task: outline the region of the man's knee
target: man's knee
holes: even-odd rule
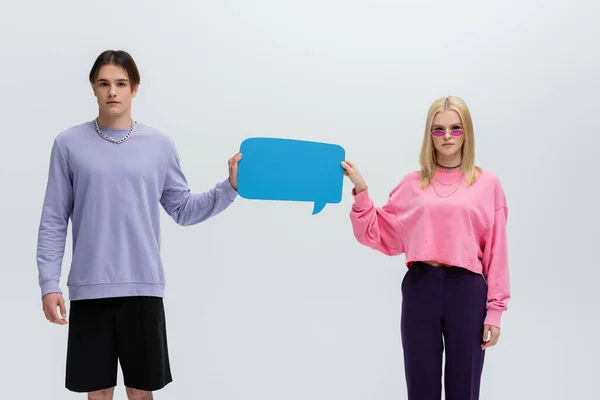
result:
[[[88,400],[112,400],[113,396],[114,388],[109,388],[111,389],[106,389],[89,393],[88,394]]]
[[[126,388],[128,400],[153,400],[152,392],[145,391],[131,388]]]

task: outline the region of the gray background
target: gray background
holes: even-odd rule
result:
[[[169,133],[176,141],[191,189],[201,192],[227,176],[227,161],[245,137],[257,135],[315,140],[341,144],[363,173],[378,205],[404,174],[419,167],[417,161],[427,108],[434,99],[450,94],[463,97],[470,106],[475,122],[478,164],[500,175],[508,198],[510,262],[513,298],[505,315],[500,343],[487,353],[482,399],[590,399],[597,398],[598,350],[598,243],[599,233],[597,160],[600,27],[598,5],[590,1],[367,1],[332,0],[272,1],[67,1],[36,1],[2,3],[0,97],[2,136],[0,147],[2,194],[0,198],[3,318],[1,331],[0,398],[80,399],[63,388],[67,327],[48,324],[41,310],[35,258],[37,232],[52,140],[62,130],[95,117],[97,107],[86,77],[96,56],[107,47],[129,50],[141,68],[142,85],[134,106],[133,118]],[[224,213],[201,225],[181,229],[163,213],[163,254],[168,278],[166,309],[174,382],[155,396],[161,399],[302,399],[384,400],[405,398],[399,324],[404,257],[389,258],[356,243],[348,217],[351,185],[345,180],[343,203],[330,205],[313,217],[311,203],[258,202],[240,199]],[[61,288],[69,271],[71,238],[69,233]],[[115,398],[124,398],[121,385]]]

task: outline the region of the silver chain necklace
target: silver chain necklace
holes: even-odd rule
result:
[[[99,127],[98,123],[97,118],[94,120],[95,126],[95,128],[98,134],[104,139],[112,143],[116,144],[120,144],[124,142],[129,139],[129,138],[133,132],[134,129],[137,122],[132,120],[131,126],[128,132],[123,138],[119,139],[118,140],[110,137],[102,132]]]
[[[458,184],[454,190],[453,192],[446,196],[440,196],[440,195],[437,191],[434,183],[432,181],[432,186],[435,193],[439,198],[447,198],[452,196],[460,187],[463,176],[461,176],[458,181],[454,182],[453,185],[454,183],[458,182]],[[445,185],[444,184],[438,181],[440,183],[443,185]],[[448,184],[448,186],[452,185],[452,184]]]
[[[450,186],[454,185],[454,184],[459,182],[462,178],[462,176],[460,176],[457,180],[451,183],[446,183],[442,182],[438,179],[436,179],[437,182],[442,185],[446,186]]]

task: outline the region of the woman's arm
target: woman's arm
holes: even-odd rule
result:
[[[508,216],[508,209],[506,203],[505,195],[499,181],[496,182],[495,193],[493,223],[485,235],[483,253],[483,272],[488,284],[487,307],[487,315],[484,324],[499,327],[500,329],[502,313],[507,310],[507,304],[510,298],[510,289],[508,256],[507,235],[506,228]]]
[[[397,213],[392,201],[393,201],[391,193],[387,202],[381,207],[376,207],[369,195],[368,188],[359,193],[354,195],[354,202],[350,214],[350,219],[352,224],[354,235],[358,242],[382,253],[391,256],[399,255],[405,252],[402,241],[402,237],[404,233],[403,229],[399,222]]]

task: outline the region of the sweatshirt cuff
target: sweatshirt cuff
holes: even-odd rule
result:
[[[41,291],[41,295],[42,297],[49,293],[62,293],[59,286],[59,281],[50,280],[44,282],[40,285]]]
[[[231,185],[229,178],[226,178],[226,179],[218,183],[217,186],[220,191],[224,193],[227,198],[232,202],[235,200],[238,195],[238,193]]]
[[[369,193],[368,188],[358,194],[356,194],[354,187],[352,190],[352,194],[354,199],[353,208],[357,210],[363,210],[370,207],[372,203],[372,201],[369,195]]]
[[[503,311],[491,309],[488,309],[484,324],[494,326],[500,328],[501,326],[501,321],[502,313]]]

